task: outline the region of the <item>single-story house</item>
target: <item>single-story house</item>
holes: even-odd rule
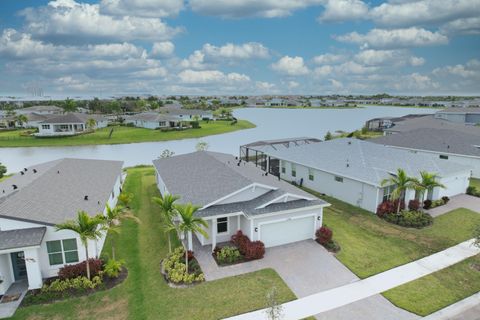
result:
[[[451,121],[435,117],[435,115],[431,114],[429,115],[423,115],[415,117],[414,115],[397,118],[392,118],[393,125],[389,128],[383,130],[385,135],[401,133],[408,132],[419,129],[445,129],[454,130],[462,132],[469,134],[480,134],[480,127],[465,124],[461,123],[451,122]]]
[[[197,118],[200,120],[213,120],[214,118],[213,113],[208,110],[194,109],[174,108],[170,108],[164,107],[159,109],[159,113],[180,121],[193,121]]]
[[[438,160],[442,163],[446,162],[471,168],[473,177],[480,178],[480,128],[472,126],[469,127],[465,126],[461,131],[457,128],[453,129],[449,127],[441,128],[421,128],[396,134],[392,134],[369,140],[371,142],[387,146],[393,149],[400,149],[407,150],[412,153],[427,156],[434,160]]]
[[[38,128],[39,132],[35,135],[39,137],[58,136],[63,136],[74,135],[82,133],[89,129],[88,124],[89,119],[95,119],[95,125],[93,129],[103,128],[108,126],[108,119],[102,115],[75,113],[67,113],[67,114],[51,117],[38,123]]]
[[[166,114],[161,114],[157,112],[145,112],[132,115],[124,116],[124,124],[132,124],[136,127],[151,129],[164,128],[173,128],[180,127],[182,120],[180,120],[176,117],[171,116]]]
[[[480,124],[480,107],[453,107],[442,110],[435,112],[435,118],[447,120],[452,122],[468,124]]]
[[[157,184],[161,194],[171,194],[180,196],[179,203],[191,203],[201,207],[195,214],[208,222],[208,238],[196,233],[196,236],[201,245],[211,245],[212,251],[218,243],[229,241],[232,235],[240,230],[253,241],[258,240],[262,241],[266,247],[271,247],[307,239],[314,239],[316,230],[322,225],[323,213],[323,208],[329,204],[313,196],[274,176],[266,174],[257,168],[254,164],[242,161],[232,155],[203,151],[191,153],[153,161],[156,171]],[[187,239],[189,249],[192,248],[192,234]]]
[[[16,109],[16,114],[26,114],[35,113],[45,115],[59,115],[65,112],[63,108],[51,105],[37,105],[39,106],[35,106],[29,107]]]
[[[452,196],[465,193],[471,174],[471,167],[455,164],[408,151],[391,148],[371,142],[347,138],[343,138],[322,142],[314,142],[299,144],[290,143],[289,145],[276,144],[274,149],[265,145],[247,147],[240,158],[253,160],[252,155],[257,159],[262,159],[255,163],[264,170],[273,174],[277,173],[280,178],[295,183],[375,213],[379,204],[391,198],[392,186],[383,186],[381,181],[395,175],[398,169],[404,169],[409,176],[419,177],[421,170],[439,174],[439,181],[445,185],[446,189],[436,188],[428,197],[433,200],[446,196]],[[418,196],[414,190],[409,190],[405,198],[406,202]]]
[[[83,210],[92,215],[105,212],[106,205],[115,206],[122,186],[122,161],[113,161],[77,159],[59,159],[27,168],[0,183],[0,295],[4,294],[11,284],[16,281],[27,281],[29,290],[41,288],[44,279],[56,276],[60,268],[67,264],[84,261],[86,256],[84,248],[78,235],[72,231],[56,231],[54,225],[75,219],[79,210]],[[89,253],[91,257],[99,256],[107,234],[103,232],[99,241],[88,241]]]

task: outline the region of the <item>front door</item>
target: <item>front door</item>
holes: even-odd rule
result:
[[[27,273],[25,261],[24,257],[24,253],[25,252],[21,251],[19,252],[15,252],[11,253],[11,257],[13,270],[15,281],[17,281],[28,278],[27,277]]]

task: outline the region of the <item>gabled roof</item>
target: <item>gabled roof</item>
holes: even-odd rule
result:
[[[45,120],[39,123],[46,124],[61,124],[72,123],[76,124],[81,123],[86,123],[88,119],[92,118],[96,120],[97,121],[103,121],[107,120],[107,118],[101,115],[94,114],[72,113],[68,113],[66,114],[50,117],[49,117]]]
[[[76,217],[78,211],[83,210],[92,215],[102,212],[113,190],[114,184],[121,173],[123,162],[117,161],[74,159],[67,158],[29,167],[23,175],[17,174],[0,183],[0,192],[7,191],[0,196],[0,217],[35,222],[47,225],[53,225]],[[12,184],[17,186],[17,190],[13,190]],[[33,173],[35,168],[38,173]],[[115,190],[117,195],[120,190]],[[88,195],[88,200],[83,199]]]
[[[177,119],[173,117],[165,114],[161,114],[157,112],[142,112],[144,113],[140,113],[126,117],[126,120],[133,120],[151,122],[155,122],[175,120]]]
[[[436,112],[438,113],[479,113],[480,115],[480,108],[478,107],[451,107],[446,109],[438,111]]]
[[[37,106],[27,107],[25,108],[19,109],[23,111],[40,112],[63,112],[63,110],[61,107],[50,105],[39,105]]]
[[[479,135],[480,137],[480,127],[458,123],[453,122],[446,120],[434,117],[434,115],[429,115],[420,117],[416,118],[413,118],[399,122],[395,120],[393,127],[383,130],[389,132],[407,132],[419,129],[446,129],[453,130],[470,134]]]
[[[15,230],[0,231],[0,250],[5,250],[19,248],[38,246],[40,245],[42,241],[46,231],[46,227],[35,227],[37,228],[14,229]]]

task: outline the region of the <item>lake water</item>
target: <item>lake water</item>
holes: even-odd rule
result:
[[[35,147],[13,148],[0,148],[0,162],[7,166],[9,172],[16,172],[25,167],[39,163],[66,157],[118,160],[124,161],[126,166],[131,166],[139,164],[150,164],[153,159],[157,158],[165,148],[179,154],[195,151],[195,146],[200,140],[208,143],[210,151],[216,151],[238,155],[240,145],[258,140],[277,139],[305,136],[323,139],[327,131],[333,132],[337,130],[352,131],[361,128],[367,120],[377,117],[392,116],[402,116],[408,114],[433,113],[434,109],[406,108],[373,106],[357,109],[270,109],[256,108],[235,110],[234,115],[240,119],[246,119],[256,124],[256,128],[218,135],[195,139],[190,139],[161,142],[152,142],[131,144],[61,147]]]

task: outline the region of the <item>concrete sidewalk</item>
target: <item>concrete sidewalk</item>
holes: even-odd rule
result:
[[[283,320],[296,320],[319,314],[369,297],[383,292],[440,270],[480,253],[480,248],[473,246],[473,239],[464,242],[440,252],[418,260],[389,270],[365,279],[339,287],[321,292],[299,299],[286,303],[282,305]],[[267,319],[265,309],[256,311],[232,317],[227,319],[234,320],[252,320]]]

